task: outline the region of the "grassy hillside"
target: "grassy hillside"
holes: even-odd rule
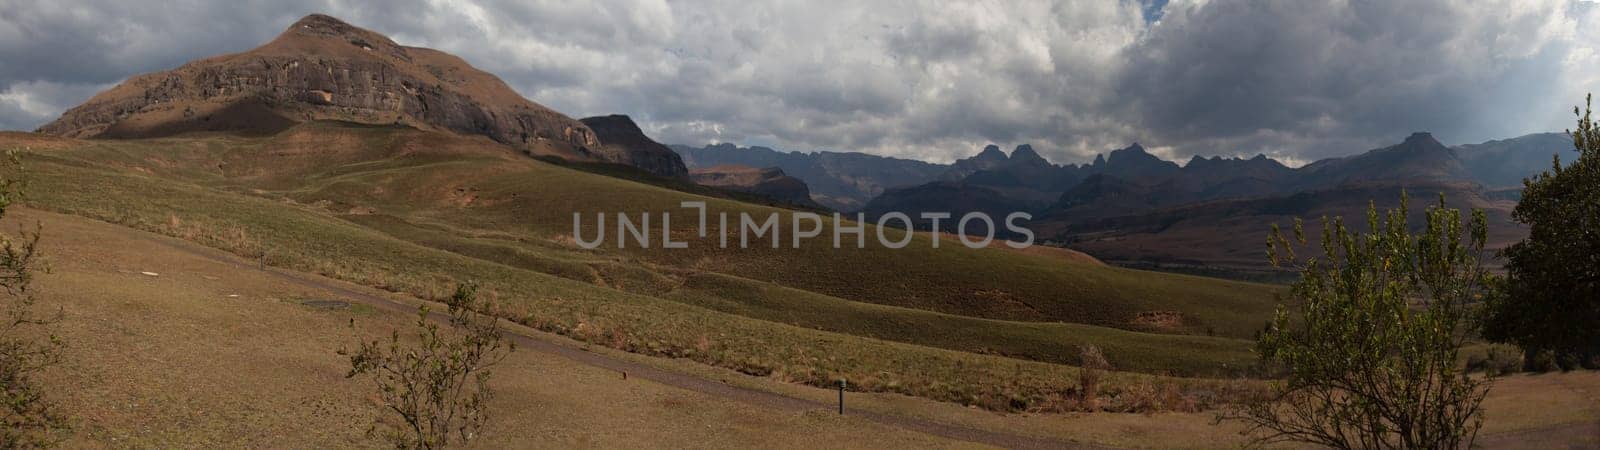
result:
[[[511,308],[511,318],[537,328],[639,353],[678,357],[794,382],[826,386],[842,375],[857,389],[908,394],[1000,409],[1045,408],[1074,381],[1075,348],[1080,343],[1100,344],[1118,369],[1188,375],[1233,375],[1248,358],[1246,340],[1181,335],[1211,332],[1225,336],[1247,334],[1266,315],[1268,287],[1069,263],[1053,257],[954,247],[850,250],[714,250],[706,246],[677,251],[583,250],[571,244],[569,210],[661,211],[686,199],[707,200],[715,211],[775,211],[766,208],[691,195],[515,157],[484,141],[390,129],[318,126],[270,138],[211,136],[139,141],[64,141],[9,134],[0,140],[33,147],[25,158],[33,185],[32,205],[177,236],[281,266],[427,297],[443,295],[453,280],[479,280]],[[1110,389],[1159,383],[1178,385],[1209,402],[1225,396],[1232,383],[1124,375],[1109,383]],[[1182,324],[1145,334],[1127,316],[1143,311],[1176,311],[1185,318]]]
[[[667,294],[667,298],[739,315],[860,336],[926,345],[941,348],[1051,362],[1077,364],[1081,345],[1098,345],[1117,362],[1120,369],[1183,375],[1205,375],[1214,376],[1238,373],[1256,360],[1248,342],[1236,339],[1198,336],[1178,336],[1143,333],[1071,323],[1013,322],[968,317],[899,307],[853,302],[833,297],[720,274],[694,275],[679,289]]]
[[[98,143],[56,154],[62,157],[193,182],[203,186],[314,205],[354,221],[386,221],[397,228],[422,227],[453,235],[502,237],[539,247],[533,254],[570,261],[602,257],[658,266],[662,276],[672,277],[674,271],[723,273],[850,300],[1001,320],[1081,323],[1134,330],[1249,338],[1272,309],[1272,286],[1065,263],[1056,259],[989,250],[969,250],[945,239],[937,250],[921,235],[907,249],[891,250],[876,246],[875,228],[868,227],[867,249],[832,249],[830,227],[799,249],[788,249],[789,236],[779,237],[785,248],[717,249],[715,235],[696,241],[693,211],[677,207],[682,200],[707,200],[713,215],[727,211],[733,224],[741,212],[761,217],[777,211],[782,225],[791,223],[789,211],[688,194],[522,158],[485,139],[451,137],[390,128],[312,124],[269,139],[222,137]],[[687,250],[605,248],[591,253],[571,246],[572,212],[581,212],[592,228],[595,213],[608,215],[607,227],[614,227],[617,213],[674,213],[674,238],[692,242]],[[1135,322],[1141,313],[1176,312],[1184,319],[1174,326],[1151,330]],[[608,246],[617,242],[615,228],[608,230]]]
[[[301,304],[310,299],[336,298],[341,294],[290,280],[328,280],[309,276],[244,270],[212,257],[206,249],[91,220],[15,208],[7,213],[6,228],[42,221],[47,236],[42,249],[53,269],[34,284],[43,304],[62,307],[66,318],[57,331],[72,345],[68,360],[41,380],[75,425],[64,447],[161,447],[282,446],[328,448],[367,448],[379,443],[363,433],[373,416],[366,381],[345,379],[346,362],[331,350],[361,337],[376,338],[409,325],[410,315],[355,303],[348,309],[319,309]],[[781,410],[659,384],[524,348],[496,370],[494,416],[478,444],[495,448],[537,442],[562,447],[761,447],[766,448],[915,446],[923,449],[963,445],[865,421],[857,414]],[[1213,413],[1055,415],[1049,414],[996,414],[899,395],[851,394],[849,407],[996,432],[1137,448],[1203,448],[1243,444],[1235,423],[1213,424]],[[1486,403],[1485,447],[1559,448],[1593,446],[1596,440],[1582,425],[1600,415],[1592,401],[1600,374],[1578,372],[1502,378]],[[835,398],[831,391],[744,377],[679,361],[647,359],[698,376],[826,404]],[[369,290],[333,282],[349,290]],[[157,271],[157,278],[138,271]]]
[[[345,378],[349,361],[334,350],[362,339],[377,339],[412,326],[413,315],[352,302],[351,308],[317,308],[302,304],[308,300],[338,298],[341,293],[316,284],[366,291],[356,286],[310,277],[319,283],[295,283],[301,276],[245,270],[214,258],[208,249],[86,219],[27,210],[8,210],[4,228],[42,221],[46,236],[42,249],[54,269],[33,284],[42,302],[66,316],[55,331],[70,344],[66,360],[38,380],[74,426],[62,448],[375,448],[385,442],[365,432],[377,415],[370,380]],[[492,419],[472,448],[512,448],[529,446],[629,448],[814,448],[821,445],[872,448],[900,445],[934,448],[969,448],[973,446],[872,423],[858,417],[777,409],[647,381],[523,347],[495,369]]]

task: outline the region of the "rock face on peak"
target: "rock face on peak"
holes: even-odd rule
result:
[[[634,166],[657,175],[673,178],[687,178],[688,171],[680,156],[670,148],[653,140],[646,135],[631,118],[625,115],[608,115],[581,119],[581,122],[596,133],[600,146],[594,151],[606,160]]]
[[[578,121],[524,98],[497,77],[477,69],[457,57],[431,49],[402,46],[384,36],[325,15],[310,15],[294,23],[274,40],[249,51],[197,60],[172,70],[136,76],[65,112],[60,118],[39,128],[39,132],[76,138],[130,138],[162,136],[195,131],[224,131],[247,134],[273,134],[303,121],[332,120],[369,124],[410,126],[419,129],[481,135],[530,154],[627,164],[629,159],[598,150],[602,143],[591,129]]]

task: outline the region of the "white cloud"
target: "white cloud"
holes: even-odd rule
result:
[[[402,43],[448,50],[501,77],[527,97],[572,115],[630,113],[659,140],[672,143],[738,142],[790,149],[841,149],[941,161],[966,156],[988,142],[1030,144],[1055,161],[1080,161],[1135,140],[1182,158],[1192,154],[1249,155],[1264,153],[1299,160],[1366,150],[1424,128],[1457,143],[1560,128],[1578,95],[1600,84],[1595,28],[1600,8],[1565,0],[1259,2],[1242,0],[1173,0],[1156,23],[1146,23],[1142,1],[731,1],[611,0],[595,2],[484,0],[191,2],[182,14],[138,1],[92,0],[71,5],[25,0],[0,0],[0,118],[0,125],[33,127],[89,93],[49,86],[95,86],[213,54],[242,50],[265,41],[299,16],[321,11],[389,35]]]
[[[114,84],[67,84],[44,81],[30,81],[11,84],[0,91],[0,130],[9,130],[13,129],[30,130],[36,126],[54,118],[62,112],[97,92],[110,88]]]

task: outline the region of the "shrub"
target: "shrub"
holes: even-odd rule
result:
[[[1548,351],[1556,364],[1571,370],[1600,357],[1600,268],[1600,234],[1594,231],[1600,229],[1600,125],[1593,122],[1587,100],[1585,109],[1579,117],[1577,130],[1569,132],[1579,156],[1570,166],[1562,167],[1559,156],[1553,157],[1552,169],[1525,181],[1523,195],[1512,214],[1516,220],[1529,226],[1529,236],[1504,250],[1507,275],[1502,288],[1487,301],[1483,323],[1483,336],[1497,341],[1514,344],[1540,359],[1535,366],[1542,369],[1553,365],[1542,360]]]
[[[1381,218],[1375,207],[1368,208],[1368,233],[1350,232],[1339,218],[1324,220],[1320,256],[1302,260],[1294,255],[1295,246],[1276,226],[1269,238],[1268,256],[1274,264],[1299,268],[1302,278],[1291,287],[1290,296],[1300,304],[1280,308],[1270,329],[1261,335],[1257,348],[1267,364],[1281,366],[1286,373],[1267,399],[1245,405],[1222,417],[1243,421],[1257,443],[1301,442],[1336,448],[1470,448],[1482,423],[1481,404],[1492,379],[1467,376],[1460,366],[1460,353],[1466,333],[1467,304],[1481,295],[1488,275],[1479,262],[1485,239],[1485,215],[1475,210],[1469,224],[1464,224],[1459,210],[1445,208],[1442,195],[1438,206],[1427,209],[1425,231],[1419,235],[1411,234],[1407,216],[1407,200],[1403,195],[1400,207]],[[1305,243],[1303,225],[1296,220],[1293,243]]]
[[[1090,412],[1099,410],[1100,406],[1098,397],[1101,381],[1105,371],[1112,368],[1100,349],[1093,345],[1083,345],[1080,351],[1081,369],[1079,373],[1079,409]]]
[[[397,448],[435,449],[449,445],[453,437],[465,442],[474,438],[489,418],[487,402],[494,396],[488,385],[491,367],[503,360],[514,348],[514,344],[505,338],[494,315],[485,313],[492,307],[476,300],[476,285],[463,283],[447,301],[450,327],[448,331],[429,320],[429,307],[419,307],[415,328],[418,344],[410,345],[403,342],[399,331],[395,331],[386,345],[377,340],[363,342],[356,352],[339,351],[350,358],[352,368],[347,377],[369,374],[375,379],[382,407],[391,414],[373,426],[386,428],[382,433]]]
[[[60,310],[50,314],[39,313],[37,302],[30,289],[33,274],[40,269],[37,250],[40,229],[36,226],[33,232],[22,231],[16,236],[0,233],[0,317],[0,448],[29,448],[54,446],[68,429],[66,418],[48,397],[46,388],[35,378],[40,371],[59,362],[64,344],[50,327],[61,319]],[[0,176],[0,217],[4,216],[6,209],[23,194],[23,184],[17,175]],[[21,168],[14,152],[8,152],[0,166],[20,172]]]

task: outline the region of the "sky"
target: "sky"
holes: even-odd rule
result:
[[[633,0],[604,1],[440,0],[356,1],[329,0],[0,0],[0,129],[34,129],[67,109],[135,74],[165,70],[204,56],[242,51],[266,42],[304,14],[325,13],[384,34],[403,44],[442,49],[502,78],[525,97],[575,117],[619,113],[631,115],[658,142],[693,145],[723,142],[797,150],[854,151],[939,162],[970,156],[988,142],[1010,147],[1026,142],[1055,163],[1085,163],[1096,154],[1137,142],[1159,155],[1182,161],[1193,155],[1250,156],[1261,153],[1295,165],[1398,143],[1413,131],[1429,131],[1450,146],[1571,128],[1573,107],[1600,84],[1600,6],[1587,0],[1324,0],[873,1]]]

